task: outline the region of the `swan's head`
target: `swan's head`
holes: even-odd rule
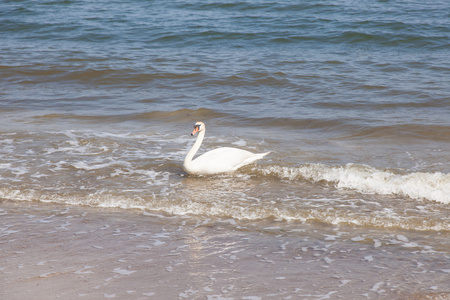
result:
[[[204,131],[205,129],[205,124],[202,122],[196,122],[194,126],[194,129],[192,133],[191,132],[191,136],[193,136],[198,132]]]

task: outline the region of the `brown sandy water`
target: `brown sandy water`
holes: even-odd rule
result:
[[[0,295],[2,299],[101,299],[105,298],[128,299],[448,299],[450,295],[448,281],[450,270],[449,233],[415,232],[333,227],[322,224],[292,224],[285,230],[276,222],[259,223],[260,230],[254,230],[254,225],[230,220],[203,220],[193,217],[179,217],[130,211],[26,202],[2,201],[0,205],[0,245],[1,249],[0,272]],[[426,246],[432,240],[435,247]]]

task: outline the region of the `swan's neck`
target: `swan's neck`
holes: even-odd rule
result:
[[[184,165],[185,169],[189,167],[192,162],[193,158],[199,149],[202,143],[203,139],[205,135],[205,130],[201,130],[203,131],[200,131],[197,137],[196,141],[186,156],[184,161]]]

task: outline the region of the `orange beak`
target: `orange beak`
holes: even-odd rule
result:
[[[199,126],[195,126],[193,132],[192,130],[191,136],[194,136],[199,130]]]

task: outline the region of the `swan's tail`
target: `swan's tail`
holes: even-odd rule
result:
[[[261,153],[257,153],[254,155],[258,157],[257,158],[256,160],[262,159],[262,158],[272,152],[270,150],[269,152]]]
[[[233,168],[235,170],[236,170],[244,166],[252,163],[262,158],[272,152],[269,152],[271,151],[264,153],[258,153],[254,154],[248,158],[246,159],[240,164]]]

